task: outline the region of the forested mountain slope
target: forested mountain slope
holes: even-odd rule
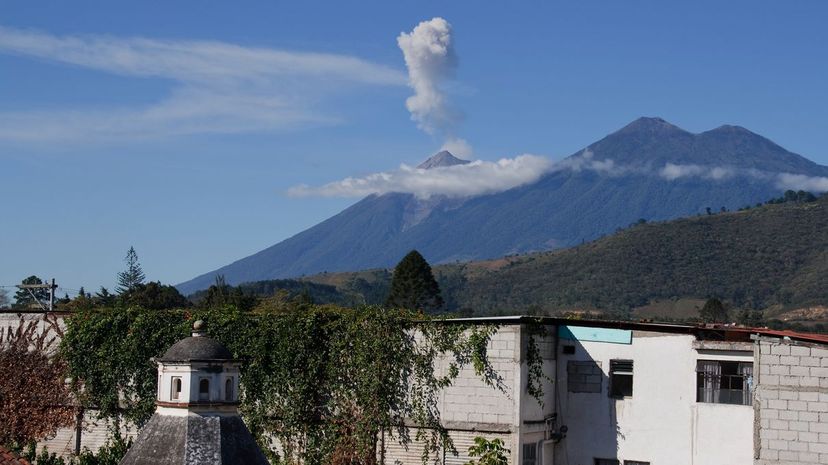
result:
[[[641,118],[564,160],[536,182],[494,194],[462,199],[431,199],[426,202],[409,194],[393,193],[367,197],[342,212],[305,231],[253,255],[177,286],[186,294],[208,287],[219,274],[230,284],[269,279],[294,277],[326,271],[343,271],[392,266],[407,252],[417,248],[431,264],[485,259],[572,246],[601,237],[642,218],[653,222],[727,208],[731,210],[766,200],[788,187],[779,183],[816,176],[828,176],[828,169],[790,152],[763,137],[737,126],[724,126],[698,134],[687,132],[658,118]],[[444,152],[422,165],[426,169],[456,164],[460,161]]]

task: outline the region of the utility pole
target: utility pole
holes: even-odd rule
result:
[[[53,277],[49,283],[37,284],[20,284],[15,287],[27,290],[32,297],[43,310],[50,312],[54,311],[55,290],[59,287],[55,284],[55,280]],[[33,290],[36,289],[49,289],[49,305],[48,309],[44,307],[44,304],[38,299]]]

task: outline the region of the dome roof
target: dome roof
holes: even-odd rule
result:
[[[159,360],[162,361],[183,361],[206,360],[232,360],[233,357],[229,350],[217,341],[205,336],[192,336],[181,340],[172,345]]]

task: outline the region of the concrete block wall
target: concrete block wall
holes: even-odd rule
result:
[[[755,376],[754,407],[756,411],[754,455],[756,465],[787,464],[828,464],[828,345],[808,344],[763,337],[758,339],[755,351]]]
[[[441,396],[440,409],[444,425],[449,429],[476,430],[509,430],[517,421],[514,386],[519,376],[520,338],[519,326],[500,327],[488,344],[487,353],[492,366],[502,378],[503,385],[506,389],[502,391],[486,384],[470,365],[463,368],[451,386],[444,390]],[[450,361],[444,359],[441,364],[444,371]]]
[[[81,450],[87,449],[91,451],[96,451],[107,442],[113,425],[107,420],[99,419],[95,411],[86,410],[82,421],[81,440]],[[74,456],[76,440],[76,428],[60,428],[53,436],[37,443],[38,451],[45,447],[49,452],[68,459]],[[130,438],[134,440],[137,436],[136,428],[127,426],[126,422],[122,422],[121,433],[124,438]]]

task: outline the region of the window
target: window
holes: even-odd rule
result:
[[[226,379],[225,386],[225,401],[233,401],[233,378],[231,377]]]
[[[631,397],[633,394],[633,360],[610,360],[610,384],[609,395],[612,397]]]
[[[209,400],[210,396],[209,395],[209,379],[201,379],[199,385],[199,400]]]
[[[620,465],[620,464],[619,460],[615,459],[594,458],[594,465]]]
[[[537,461],[537,443],[529,443],[527,444],[523,444],[523,452],[522,465],[536,465]]]
[[[752,362],[700,360],[697,363],[697,402],[748,405],[752,405],[751,392],[753,381],[753,366]]]
[[[562,353],[572,355],[570,354],[575,354],[575,346],[573,345],[564,345],[562,348]]]
[[[600,361],[567,361],[567,388],[569,392],[578,393],[595,393],[600,394],[602,390],[602,384],[603,374]]]
[[[182,382],[181,377],[173,377],[171,384],[171,396],[170,396],[172,400],[179,400],[181,395],[182,389]]]

